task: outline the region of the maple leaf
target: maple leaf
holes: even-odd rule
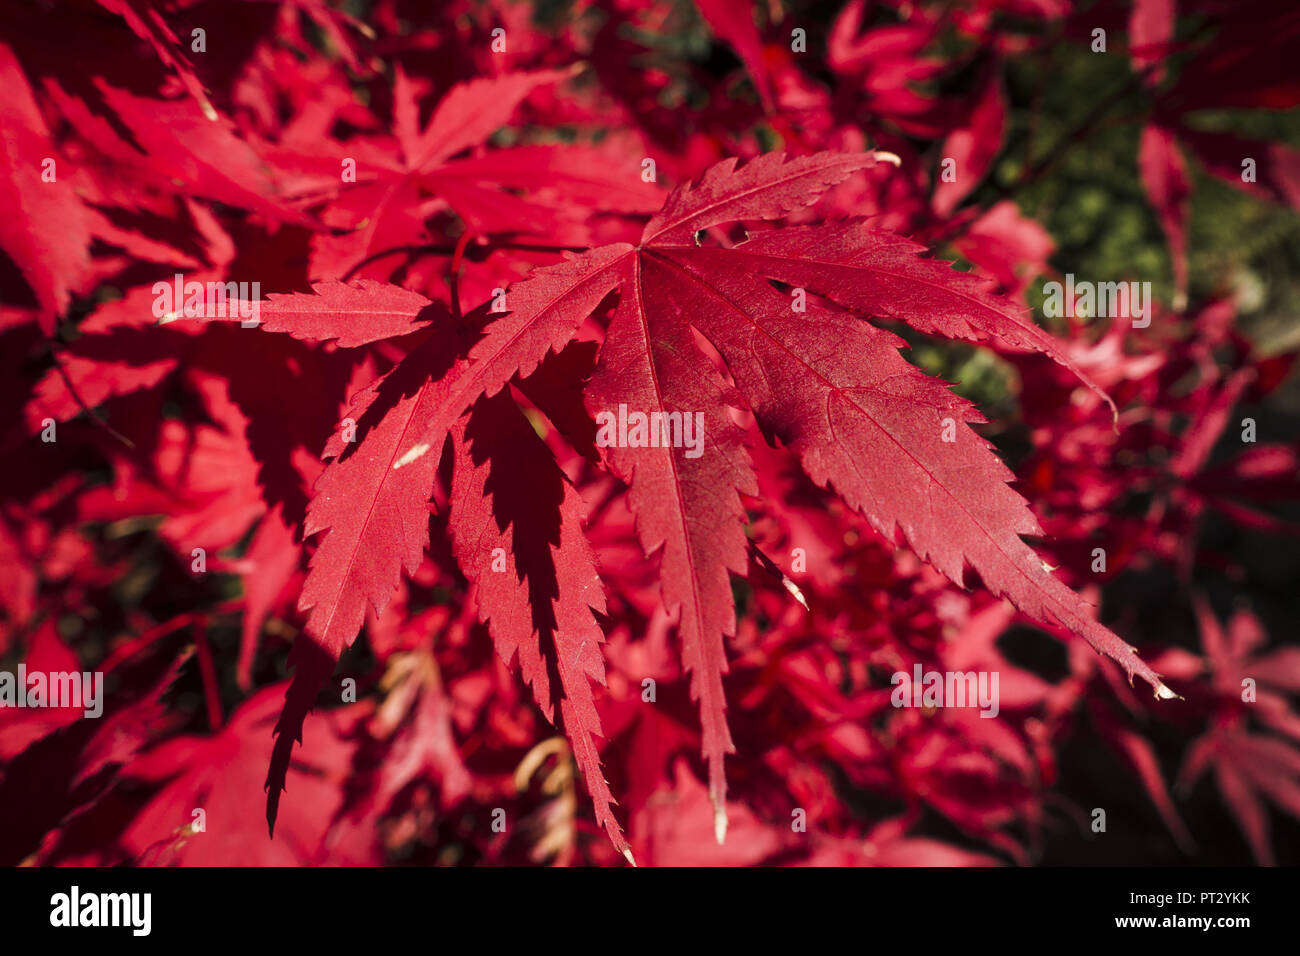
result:
[[[42,332],[52,334],[58,317],[91,273],[88,249],[90,242],[89,215],[66,175],[59,181],[49,133],[17,58],[8,46],[0,42],[0,80],[7,92],[0,110],[0,193],[6,213],[0,218],[0,247],[18,265],[34,291],[39,306]],[[54,179],[44,178],[52,171]]]
[[[848,313],[902,320],[922,331],[1037,350],[1074,369],[1054,339],[968,277],[917,255],[923,247],[856,222],[765,231],[732,248],[698,245],[697,235],[724,223],[781,218],[875,161],[874,155],[825,153],[788,161],[780,154],[763,155],[740,168],[730,159],[673,193],[646,226],[639,246],[619,242],[537,271],[509,290],[507,313],[485,324],[474,339],[439,323],[425,344],[353,402],[360,444],[350,453],[335,436],[309,514],[307,534],[328,530],[303,589],[311,645],[295,645],[295,664],[312,659],[303,688],[321,680],[360,627],[367,599],[380,611],[397,584],[401,566],[412,572],[427,541],[426,507],[441,446],[470,406],[533,372],[549,353],[562,349],[607,296],[617,290],[618,302],[585,396],[596,421],[619,406],[694,417],[701,447],[637,447],[603,440],[603,464],[628,485],[637,533],[646,555],[658,555],[663,601],[677,616],[683,659],[700,708],[718,841],[726,831],[724,757],[734,749],[725,718],[725,642],[737,625],[728,574],[743,574],[748,564],[741,494],[757,495],[757,486],[732,409],[751,409],[762,431],[791,449],[816,484],[833,489],[887,538],[899,528],[914,551],[959,585],[966,565],[978,572],[987,588],[1039,621],[1062,624],[1153,687],[1160,698],[1175,696],[1129,645],[1093,618],[1082,599],[1050,573],[1022,536],[1042,533],[1026,502],[1006,484],[1012,475],[968,424],[983,420],[971,405],[903,360],[898,338]],[[513,594],[483,613],[521,620],[498,644],[506,655],[538,627]],[[299,729],[313,690],[291,695],[279,728],[282,743]],[[698,332],[716,349],[736,385],[728,387],[695,338]],[[799,312],[775,281],[825,298]],[[540,666],[531,643],[521,665],[542,699]],[[582,602],[553,590],[544,594],[585,619]],[[561,640],[558,665],[595,676],[592,666],[568,659]],[[452,495],[451,508],[482,509],[481,496]],[[606,806],[587,759],[588,781],[603,815]],[[506,504],[493,496],[498,528]],[[571,701],[580,681],[563,682]],[[471,563],[466,574],[481,581],[481,569]]]
[[[352,348],[417,331],[441,309],[418,293],[369,279],[361,279],[350,285],[336,281],[314,283],[312,293],[270,294],[258,308],[258,322],[266,331],[287,333],[294,338],[305,341],[335,341],[342,348]],[[240,314],[241,303],[228,309],[229,314],[216,321],[237,322],[245,321]]]
[[[942,157],[954,161],[952,178],[941,177],[935,188],[932,201],[936,214],[947,217],[981,180],[991,167],[1001,147],[1005,131],[1007,107],[1000,77],[994,69],[971,109],[969,125],[953,130],[946,138],[942,147]]]
[[[96,84],[104,102],[122,126],[129,130],[139,149],[118,138],[112,130],[96,132],[104,152],[144,181],[165,189],[182,182],[191,194],[247,209],[275,221],[311,227],[314,220],[285,203],[278,179],[246,141],[239,137],[229,120],[214,122],[190,100],[170,101],[138,97],[101,80]]]
[[[374,142],[363,140],[305,156],[297,146],[266,146],[260,152],[270,160],[308,172],[320,195],[307,196],[308,201],[329,200],[322,215],[330,225],[350,230],[344,234],[315,236],[313,266],[324,272],[357,270],[387,249],[398,249],[428,241],[424,211],[445,203],[471,231],[545,234],[577,229],[574,239],[584,239],[589,233],[572,208],[641,214],[653,210],[657,199],[653,187],[642,182],[624,156],[598,147],[578,145],[536,145],[489,152],[477,150],[493,133],[505,125],[534,90],[565,80],[574,70],[549,70],[503,74],[456,84],[439,101],[424,128],[420,129],[417,89],[399,68],[393,87],[393,138]],[[338,166],[345,154],[357,154],[360,164],[354,184],[341,185]],[[557,192],[568,204],[556,203]]]
[[[364,713],[361,705],[344,708],[319,720],[307,735],[313,747],[313,763],[294,766],[293,778],[308,795],[313,814],[286,823],[288,840],[268,841],[243,810],[256,795],[269,744],[268,733],[283,685],[272,685],[247,700],[219,733],[208,737],[175,736],[129,765],[129,776],[140,783],[157,785],[156,791],[121,836],[121,846],[138,864],[167,865],[182,861],[194,865],[301,865],[313,862],[317,847],[310,835],[326,831],[335,812],[343,804],[346,769],[357,746],[351,728]],[[221,821],[225,839],[213,842],[197,836],[193,810],[202,807],[209,822]]]
[[[189,653],[181,653],[162,671],[105,711],[102,720],[78,720],[86,712],[80,707],[53,707],[41,709],[0,708],[0,807],[33,823],[28,828],[6,827],[0,838],[0,859],[9,866],[48,853],[53,847],[35,847],[42,832],[65,821],[113,784],[118,768],[132,764],[151,736],[170,722],[160,698],[176,678]],[[62,643],[52,622],[46,622],[35,634],[25,662],[32,671],[79,671],[81,666],[75,655]],[[104,665],[105,672],[112,672],[115,661]]]
[[[173,70],[209,120],[216,121],[217,114],[206,94],[200,81],[177,36],[158,12],[147,5],[134,0],[99,0],[100,4],[110,12],[120,15],[133,32],[148,43],[162,64]]]
[[[1208,601],[1198,594],[1193,602],[1215,697],[1215,713],[1203,736],[1188,747],[1179,776],[1179,789],[1187,791],[1211,765],[1224,802],[1236,818],[1257,861],[1262,865],[1275,864],[1270,839],[1271,826],[1264,798],[1292,817],[1300,817],[1300,753],[1295,742],[1300,739],[1300,720],[1287,697],[1300,693],[1300,650],[1289,646],[1262,652],[1267,637],[1259,620],[1247,608],[1236,609],[1225,632]],[[1248,717],[1252,716],[1273,734],[1252,732]]]

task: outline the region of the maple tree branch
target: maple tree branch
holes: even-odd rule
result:
[[[558,253],[565,252],[584,253],[591,248],[586,245],[560,245],[541,243],[530,243],[495,240],[489,237],[487,243],[472,247],[477,250],[481,250],[481,254],[475,257],[470,261],[482,261],[492,252],[498,250],[507,250],[527,252],[549,252]],[[418,244],[397,246],[372,254],[359,262],[351,268],[341,277],[341,281],[348,281],[363,267],[387,256],[400,253],[414,253],[423,252],[435,255],[455,256],[460,242],[453,244]]]
[[[50,350],[52,359],[69,393],[82,411],[88,416],[91,421],[121,443],[131,451],[136,451],[137,447],[130,439],[116,429],[86,403],[73,383],[59,355],[57,346],[51,341]]]
[[[206,635],[206,624],[202,615],[197,615],[192,623],[209,726],[212,733],[219,732],[224,723],[215,664],[211,648]]]
[[[462,314],[459,295],[459,279],[462,260],[466,247],[473,234],[467,228],[458,241],[449,268],[449,289],[453,316],[458,320],[462,319]]]

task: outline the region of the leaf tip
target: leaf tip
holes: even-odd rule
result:
[[[274,830],[278,812],[278,806],[279,794],[270,792],[269,784],[267,788],[268,794],[268,800],[266,813],[266,817],[268,825],[268,838],[274,840]]]
[[[728,819],[725,804],[720,802],[715,804],[714,811],[714,830],[716,842],[720,846],[725,844],[726,835],[728,824]]]
[[[811,612],[810,607],[802,591],[796,583],[787,576],[783,576],[782,583],[786,589],[805,610]]]

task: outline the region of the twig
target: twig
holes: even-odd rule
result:
[[[129,449],[134,452],[137,446],[128,438],[116,429],[86,403],[73,383],[60,357],[55,343],[51,340],[50,345],[51,356],[67,390],[81,410],[98,426]]]

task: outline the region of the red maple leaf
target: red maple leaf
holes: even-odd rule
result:
[[[1042,352],[1073,368],[1053,339],[971,278],[917,255],[923,247],[855,221],[758,232],[739,245],[701,244],[699,236],[727,223],[779,219],[875,161],[874,155],[825,153],[788,161],[775,153],[740,167],[727,160],[671,194],[637,244],[615,243],[539,270],[509,290],[506,313],[495,318],[485,305],[465,324],[440,316],[401,364],[353,398],[352,412],[328,445],[305,533],[327,532],[313,557],[300,604],[312,613],[292,655],[295,671],[268,780],[268,818],[273,822],[290,750],[319,687],[360,628],[367,603],[382,611],[405,569],[413,572],[428,542],[427,510],[443,442],[456,438],[450,508],[457,558],[473,582],[503,657],[518,651],[523,672],[548,714],[556,701],[604,825],[622,849],[589,735],[600,732],[584,678],[600,679],[599,628],[589,612],[603,604],[573,495],[539,443],[532,442],[505,387],[563,348],[612,292],[619,298],[584,398],[602,430],[603,465],[629,486],[637,533],[646,555],[658,555],[663,602],[677,617],[683,660],[700,708],[718,840],[726,830],[724,756],[734,749],[725,718],[725,642],[737,625],[729,578],[748,568],[742,496],[759,494],[736,413],[749,411],[766,437],[792,450],[813,482],[835,491],[887,538],[899,531],[913,550],[957,584],[970,566],[989,588],[1038,621],[1062,624],[1166,697],[1175,696],[1125,641],[1094,620],[1081,598],[1055,578],[1021,536],[1042,533],[1026,502],[1006,485],[1011,473],[968,424],[983,421],[973,406],[902,359],[897,338],[862,318],[900,319],[921,331]],[[293,311],[276,306],[276,329],[356,345],[410,324],[424,306],[415,298],[390,310],[398,292],[372,286],[293,298]],[[652,443],[612,432],[619,407],[680,417],[675,440]],[[519,499],[539,493],[547,508],[530,518]],[[511,558],[499,579],[489,571],[494,548]],[[370,297],[386,306],[381,320],[372,305],[349,306]],[[686,421],[702,440],[688,448]]]

